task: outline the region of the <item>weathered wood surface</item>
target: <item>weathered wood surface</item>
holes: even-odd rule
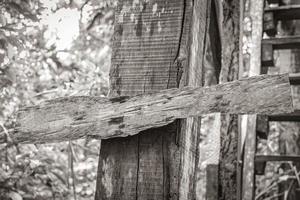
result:
[[[242,186],[242,200],[253,200],[255,197],[255,171],[254,160],[256,152],[256,142],[257,120],[257,115],[247,115],[242,117],[242,125],[241,134],[244,141],[243,175]],[[251,43],[251,48],[249,49],[250,57],[249,76],[253,76],[261,74],[261,67],[262,57],[261,53],[264,53],[264,50],[261,50],[262,46],[261,46],[263,31],[263,27],[262,25],[263,21],[263,17],[264,1],[249,1],[249,5],[248,10],[250,19],[252,23],[251,24],[252,29],[251,30],[249,43]]]
[[[193,79],[188,72],[196,69],[189,69],[189,62],[196,63],[189,58],[188,48],[190,47],[188,40],[194,38],[189,35],[193,4],[205,5],[205,0],[146,0],[118,0],[118,5],[116,10],[115,29],[113,40],[113,51],[110,78],[111,96],[131,96],[144,93],[155,92],[165,89],[187,85],[187,79]],[[100,152],[97,182],[96,200],[105,199],[124,199],[128,200],[147,199],[187,199],[193,195],[193,185],[190,178],[194,167],[187,168],[185,163],[193,165],[192,161],[195,156],[188,153],[190,149],[188,145],[193,147],[192,143],[186,140],[189,136],[184,129],[185,124],[177,121],[163,127],[151,129],[125,139],[111,139],[102,141],[102,147]],[[200,27],[200,31],[193,31],[194,35],[200,34],[200,38],[204,34],[202,24],[195,24]],[[203,49],[202,41],[196,41],[193,45]],[[195,72],[201,72],[203,67],[199,64]],[[195,57],[200,59],[200,55],[195,51]],[[119,162],[110,162],[112,159]],[[202,15],[202,11],[196,10]],[[200,73],[193,76],[201,76]]]
[[[184,67],[183,65],[183,75],[180,81],[179,87],[186,86],[201,87],[204,83],[205,68],[206,52],[214,54],[211,50],[207,50],[205,42],[209,39],[209,23],[212,17],[210,16],[211,10],[211,0],[197,0],[193,2],[191,24],[190,31],[188,35],[189,39],[188,44],[184,47],[187,49],[182,49],[182,55],[179,57],[185,57],[181,56],[186,54],[189,56]],[[179,168],[178,193],[179,199],[199,199],[197,180],[197,171],[199,163],[199,150],[201,123],[201,117],[198,116],[192,117],[178,121],[178,136],[179,140],[177,141],[180,152],[179,158]],[[219,34],[215,36],[215,41],[218,41]]]
[[[197,127],[192,134],[196,134],[200,140],[197,145],[197,158],[195,176],[196,200],[207,199],[213,200],[213,198],[217,199],[218,193],[218,179],[218,164],[219,154],[218,150],[219,145],[215,142],[215,138],[219,137],[218,132],[219,132],[217,123],[214,122],[220,118],[215,117],[221,114],[211,115],[203,115],[199,118]],[[203,54],[203,63],[202,81],[204,86],[209,86],[218,84],[218,82],[221,66],[221,53],[220,30],[220,22],[219,18],[221,14],[220,10],[221,8],[221,2],[208,0],[206,9],[200,1],[197,6],[197,10],[202,10],[203,15],[206,13],[206,17],[201,15],[197,11],[198,18],[201,22],[207,24],[205,30],[206,36],[204,39],[204,47],[198,54]],[[214,193],[214,197],[208,193]],[[199,77],[196,73],[194,76]],[[210,175],[214,173],[214,177]],[[195,66],[198,66],[197,62]],[[208,166],[210,170],[208,172]],[[201,130],[200,127],[200,122],[201,124]]]
[[[48,142],[54,142],[73,139],[77,139],[89,135],[96,135],[103,139],[115,137],[122,137],[136,134],[140,131],[155,127],[159,127],[172,122],[177,118],[183,118],[216,112],[245,114],[246,113],[275,114],[292,112],[292,101],[288,76],[286,73],[282,75],[265,75],[218,85],[209,87],[197,88],[186,87],[181,89],[174,89],[164,90],[157,93],[132,97],[121,97],[110,99],[98,97],[73,97],[61,98],[44,102],[43,104],[37,106],[25,107],[18,112],[18,124],[16,128],[16,133],[12,135],[15,141],[24,143],[33,142],[39,143]]]

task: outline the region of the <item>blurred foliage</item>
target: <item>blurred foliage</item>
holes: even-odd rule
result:
[[[45,100],[64,96],[81,95],[107,95],[108,75],[110,63],[110,39],[112,34],[114,17],[113,8],[115,1],[109,0],[0,0],[0,133],[6,133],[9,138],[9,129],[13,127],[15,120],[14,114],[21,105],[36,104]],[[99,147],[99,141],[86,139],[67,143],[40,145],[16,145],[12,146],[0,145],[0,199],[20,200],[25,199],[93,199],[95,185]]]

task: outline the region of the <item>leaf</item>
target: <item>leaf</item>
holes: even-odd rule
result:
[[[10,191],[12,192],[9,192],[8,196],[13,200],[23,200],[22,196],[18,193],[16,192]]]

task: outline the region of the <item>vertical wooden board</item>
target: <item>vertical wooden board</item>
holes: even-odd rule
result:
[[[110,72],[110,96],[126,95],[129,96],[142,93],[153,92],[168,88],[177,87],[180,85],[181,76],[183,71],[187,71],[186,66],[187,55],[186,51],[189,16],[191,14],[192,0],[120,0],[116,9],[115,24],[115,30],[113,40],[112,64]],[[110,186],[114,189],[109,198],[99,192],[95,199],[178,199],[181,188],[179,187],[180,153],[180,146],[177,142],[177,125],[174,123],[169,126],[146,131],[135,137],[127,137],[127,146],[114,143],[112,147],[110,140],[104,141],[102,146],[101,155],[99,161],[99,172],[108,170],[110,174],[102,173],[98,174],[97,189],[104,191],[109,187],[101,181],[105,175],[119,180],[113,182]],[[135,187],[135,195],[129,196],[118,196],[124,190],[132,188]],[[104,160],[119,159],[121,161],[117,164],[115,163],[103,165]],[[132,172],[132,179],[127,175],[123,169],[129,168]],[[129,155],[133,152],[137,152],[135,156]],[[124,152],[116,156],[118,152]],[[188,185],[187,190],[192,187]]]
[[[197,160],[196,173],[195,177],[196,177],[195,187],[197,196],[196,195],[196,199],[205,199],[208,193],[215,194],[216,200],[218,195],[218,188],[213,183],[217,182],[218,167],[214,167],[210,169],[211,174],[215,174],[215,176],[210,176],[207,174],[209,166],[217,166],[219,157],[219,140],[215,138],[219,138],[219,114],[211,114],[209,115],[202,116],[201,123],[201,134],[200,132],[197,134],[201,135],[201,143],[199,142],[198,150],[197,155],[199,155],[199,159]],[[202,81],[205,86],[215,85],[218,81],[221,65],[221,51],[220,36],[216,5],[215,6],[216,1],[207,1],[207,22],[205,42],[204,50],[203,65],[203,79]],[[212,200],[213,196],[211,196],[211,200]]]
[[[105,200],[112,199],[121,199],[136,200],[136,191],[137,169],[138,149],[136,144],[138,137],[133,135],[133,137],[123,138],[118,138],[106,140],[103,140],[101,146],[99,162],[98,166],[97,187],[95,197],[96,200],[101,199]]]
[[[238,122],[238,115],[228,115],[222,114],[221,117],[220,144],[221,145],[220,150],[219,177],[219,200],[230,200],[237,199],[237,182],[238,144],[239,131]],[[220,83],[237,80],[239,76],[240,50],[241,50],[240,37],[240,24],[241,6],[243,5],[243,1],[235,0],[224,0],[223,5],[222,38],[221,36],[222,46],[222,66],[220,76]]]
[[[183,44],[180,49],[178,60],[180,69],[186,64],[186,68],[179,84],[180,87],[188,85],[191,86],[202,86],[202,82],[203,66],[202,66],[204,54],[204,46],[206,34],[207,18],[202,16],[206,16],[206,11],[204,6],[207,4],[207,0],[198,0],[194,1],[186,1],[186,8],[187,12],[185,18],[185,26],[188,27],[184,29],[183,35],[181,43]],[[178,186],[179,192],[179,199],[196,199],[195,186],[195,169],[198,157],[197,150],[197,146],[199,142],[200,121],[200,117],[195,117],[179,121],[180,132],[178,144],[180,149],[180,162]],[[187,58],[187,60],[182,63],[182,58]],[[188,32],[185,30],[191,30]]]
[[[164,159],[163,148],[164,140],[163,134],[165,127],[157,129],[154,130],[150,129],[146,131],[139,135],[138,150],[139,148],[139,157],[138,174],[137,193],[138,199],[166,199],[166,196],[164,194]]]
[[[255,167],[254,162],[256,151],[256,131],[257,127],[256,123],[257,117],[256,115],[247,115],[242,118],[244,125],[241,130],[241,135],[244,135],[245,140],[244,145],[243,171],[242,190],[242,200],[253,200],[255,197]],[[264,1],[259,1],[254,3],[253,1],[248,1],[249,3],[248,10],[250,18],[251,16],[252,27],[251,34],[249,42],[252,44],[250,49],[250,59],[249,76],[258,75],[260,74],[262,69],[261,64],[262,60],[261,59],[261,43],[263,32],[263,25],[262,27],[263,17]]]
[[[254,160],[256,152],[256,115],[248,115],[246,119],[244,120],[247,120],[246,129],[247,133],[246,134],[244,152],[243,176],[243,200],[253,200],[255,196],[255,164]]]
[[[153,92],[168,88],[177,87],[177,75],[178,69],[175,61],[179,54],[183,30],[184,10],[190,0],[151,0],[147,1],[139,0],[125,0],[119,2],[116,14],[114,40],[113,45],[112,66],[110,72],[112,95],[133,95],[146,92]]]

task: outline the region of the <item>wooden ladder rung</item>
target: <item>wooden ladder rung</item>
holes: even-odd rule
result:
[[[267,162],[282,161],[289,162],[287,161],[296,162],[300,162],[300,155],[256,155],[255,158],[255,162]]]
[[[273,38],[263,39],[262,42],[262,67],[267,67],[274,66],[274,62],[273,51],[277,49],[300,49],[300,36],[285,36],[287,37]]]
[[[269,4],[278,4],[279,2],[279,0],[267,0]]]
[[[264,10],[265,14],[272,13],[274,14],[274,19],[277,20],[287,20],[300,19],[300,5],[286,5],[282,6],[274,7],[267,8]]]
[[[292,85],[300,85],[300,73],[291,73],[290,75],[289,73],[289,78],[291,86]]]
[[[292,49],[299,48],[300,50],[300,36],[287,36],[285,37],[273,38],[263,39],[262,41],[262,45],[272,45],[273,49],[273,50],[278,49]]]
[[[286,114],[274,115],[270,115],[269,117],[269,121],[284,121],[288,122],[286,121],[293,122],[300,122],[300,110],[296,110],[292,113]]]
[[[255,174],[258,175],[264,175],[266,164],[268,162],[277,162],[275,161],[284,162],[289,162],[287,161],[294,162],[300,162],[300,156],[294,155],[256,155],[255,158]]]

